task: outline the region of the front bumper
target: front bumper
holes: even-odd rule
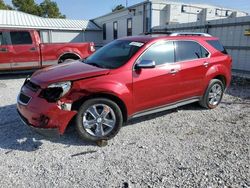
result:
[[[69,123],[76,114],[78,112],[74,111],[69,111],[63,110],[59,107],[57,103],[50,103],[48,102],[44,99],[40,97],[39,96],[40,91],[33,91],[28,88],[24,85],[21,90],[21,92],[17,99],[17,109],[22,121],[27,125],[37,132],[43,135],[49,136],[53,136],[62,135],[65,131],[65,130]],[[24,94],[26,98],[21,98],[21,94]],[[27,95],[29,97],[28,100],[27,99],[26,101]],[[22,102],[25,100],[26,103]]]
[[[18,115],[19,113],[20,118],[24,125],[28,126],[30,128],[34,131],[43,136],[45,136],[51,138],[59,138],[60,136],[60,134],[57,128],[46,128],[48,129],[34,127],[33,125],[29,124],[28,120],[23,116],[22,115],[17,108]]]

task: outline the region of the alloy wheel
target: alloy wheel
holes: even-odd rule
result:
[[[221,85],[216,83],[217,84],[214,84],[211,88],[209,92],[208,100],[209,104],[215,106],[219,104],[223,94],[223,90]]]
[[[112,108],[109,106],[105,104],[96,104],[92,105],[87,109],[83,115],[83,126],[86,131],[92,136],[99,137],[103,137],[107,135],[112,131],[115,126],[116,122],[116,117],[114,112]]]

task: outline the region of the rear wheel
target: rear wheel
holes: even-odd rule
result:
[[[74,54],[66,54],[61,57],[60,58],[58,62],[59,64],[62,63],[67,63],[77,60],[81,59],[76,55]]]
[[[220,103],[222,99],[225,87],[221,81],[217,79],[212,79],[205,93],[200,102],[199,102],[201,106],[206,108],[209,109],[213,109],[217,107]]]
[[[117,134],[120,129],[122,125],[123,121],[122,113],[118,105],[114,102],[108,99],[102,98],[97,98],[95,99],[91,99],[84,102],[80,108],[76,118],[76,127],[77,131],[81,138],[92,141],[105,140],[111,139],[112,138]]]
[[[60,62],[64,63],[69,63],[75,61],[74,59],[66,59]]]

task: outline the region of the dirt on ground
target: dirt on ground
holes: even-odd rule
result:
[[[205,110],[197,104],[192,104],[172,110],[132,120],[126,124],[115,138],[109,141],[107,147],[99,147],[95,144],[82,141],[77,135],[73,125],[68,129],[65,135],[58,139],[51,139],[41,136],[22,124],[16,111],[16,98],[24,80],[25,76],[2,76],[0,80],[0,187],[87,187],[176,187],[250,187],[250,81],[234,77],[231,87],[227,91],[220,106],[213,110]]]

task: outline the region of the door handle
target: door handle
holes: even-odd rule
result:
[[[209,67],[207,66],[211,63],[207,62],[204,62],[203,66],[204,65],[205,67]]]
[[[179,70],[177,69],[171,69],[170,72],[170,74],[175,74],[179,72]]]
[[[6,48],[0,48],[0,52],[8,52],[8,49]]]
[[[36,51],[37,50],[36,47],[31,47],[33,48],[30,48],[31,53],[32,51]]]

